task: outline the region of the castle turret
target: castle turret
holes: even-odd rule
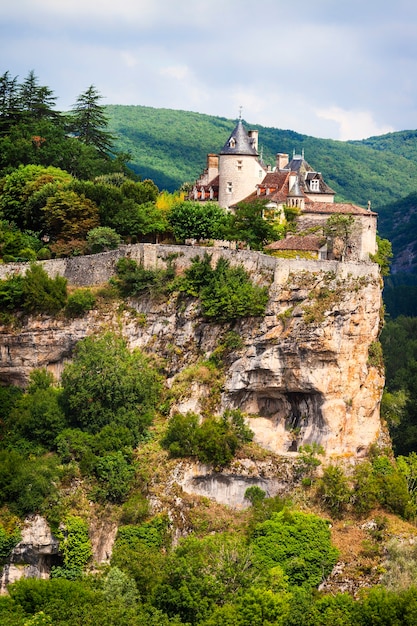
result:
[[[264,177],[265,171],[258,158],[258,131],[249,131],[249,134],[244,127],[241,119],[239,119],[237,124],[221,151],[219,155],[219,205],[225,208],[232,206],[247,197]]]

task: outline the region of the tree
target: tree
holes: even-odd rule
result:
[[[105,155],[111,152],[114,139],[113,135],[106,131],[108,125],[108,121],[104,107],[99,104],[102,96],[93,84],[88,89],[79,96],[75,104],[72,108],[72,112],[70,118],[70,129],[79,140],[84,144],[94,146],[100,154]]]
[[[91,230],[99,226],[99,214],[97,206],[91,201],[69,190],[63,190],[58,192],[53,196],[49,197],[43,210],[45,215],[46,226],[49,234],[56,239],[68,242],[73,239],[78,240],[85,240],[87,233]]]
[[[9,71],[6,71],[0,78],[0,134],[6,133],[12,124],[16,121],[18,114],[18,92],[17,77],[11,78]]]
[[[265,206],[264,202],[259,201],[251,203],[239,202],[235,213],[231,218],[229,230],[229,237],[234,240],[241,241],[245,241],[252,249],[261,250],[265,244],[275,240],[281,239],[283,235],[283,231],[282,227],[275,223],[264,218],[264,212]]]
[[[72,180],[72,176],[62,169],[53,167],[46,167],[38,165],[21,166],[3,178],[0,182],[0,211],[5,219],[16,224],[20,229],[31,228],[42,229],[42,215],[37,198],[41,193],[41,207],[45,206],[48,197],[54,195],[58,189],[61,189]],[[42,193],[47,187],[47,194]]]
[[[168,214],[168,220],[175,237],[179,241],[183,241],[186,239],[222,239],[224,236],[225,228],[228,221],[227,212],[216,204],[211,202],[203,203],[185,201],[174,205]]]
[[[388,276],[390,272],[390,266],[393,255],[391,242],[387,239],[383,239],[377,235],[376,239],[377,243],[377,251],[375,255],[370,255],[371,260],[377,263],[380,267],[381,275],[384,276]]]
[[[21,111],[28,120],[32,122],[44,118],[56,120],[59,116],[58,112],[54,111],[56,97],[53,95],[53,91],[48,87],[39,85],[39,81],[33,70],[31,70],[25,80],[19,87],[18,94],[20,107]]]
[[[255,529],[253,543],[255,551],[264,567],[270,569],[278,565],[282,567],[292,585],[317,586],[331,571],[337,560],[338,552],[331,544],[329,524],[326,520],[310,514],[284,509],[283,511],[273,514],[271,519],[259,524]]]
[[[160,378],[150,361],[138,350],[130,352],[124,340],[111,333],[107,333],[100,337],[88,337],[77,344],[73,362],[67,365],[62,375],[63,397],[64,407],[69,421],[75,426],[92,433],[96,433],[107,424],[113,423],[131,428],[137,439],[151,421],[160,390]]]

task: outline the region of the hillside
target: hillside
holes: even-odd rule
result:
[[[370,199],[374,210],[396,201],[416,191],[417,167],[416,131],[405,131],[357,142],[346,142],[315,138],[292,131],[264,127],[245,122],[246,126],[259,130],[259,143],[264,162],[274,164],[276,152],[299,152],[304,149],[306,159],[316,170],[321,172],[328,183],[336,192],[339,200],[351,201],[365,206]],[[131,167],[143,178],[152,178],[161,189],[176,190],[185,182],[193,182],[205,167],[207,153],[220,151],[235,124],[234,120],[184,111],[135,106],[110,105],[105,108],[109,119],[109,130],[117,135],[116,149],[131,154]]]

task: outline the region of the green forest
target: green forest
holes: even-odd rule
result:
[[[374,449],[349,475],[336,463],[324,463],[323,450],[317,445],[301,447],[293,469],[293,492],[272,498],[258,486],[249,486],[244,496],[248,507],[238,511],[203,498],[179,493],[160,510],[153,510],[151,485],[161,485],[179,460],[198,460],[220,473],[240,458],[258,461],[265,458],[240,410],[215,413],[227,366],[243,345],[235,323],[264,316],[269,287],[254,284],[243,267],[232,267],[222,259],[213,268],[209,249],[178,277],[173,257],[165,270],[146,270],[128,257],[119,260],[115,277],[98,288],[73,288],[61,277],[50,278],[38,261],[101,252],[139,241],[183,242],[186,238],[245,240],[256,251],[291,230],[294,215],[287,211],[285,224],[278,227],[262,219],[262,205],[242,206],[232,217],[213,204],[204,207],[185,201],[180,186],[196,177],[205,164],[205,153],[221,148],[234,123],[229,120],[184,112],[101,105],[101,95],[93,85],[78,97],[70,113],[56,113],[54,93],[31,72],[21,83],[7,72],[0,78],[0,262],[29,262],[28,272],[0,279],[0,321],[4,332],[19,333],[27,316],[71,322],[94,310],[99,315],[136,315],[126,304],[127,299],[174,300],[181,312],[189,301],[197,304],[205,324],[217,324],[218,344],[212,355],[188,366],[168,384],[166,364],[157,355],[129,349],[117,328],[80,340],[58,383],[47,369],[33,369],[26,389],[6,383],[0,386],[0,559],[3,566],[21,537],[24,519],[36,513],[45,517],[60,545],[49,579],[24,578],[8,586],[8,594],[0,597],[0,623],[5,626],[72,625],[324,626],[413,625],[417,622],[417,552],[415,541],[417,514],[417,330],[415,314],[388,316],[369,359],[387,373],[381,412],[393,445]],[[390,202],[398,215],[408,209],[417,160],[412,131],[362,142],[331,142],[259,126],[264,159],[273,158],[276,151],[305,150],[306,159],[321,172],[341,198],[365,204],[369,198],[383,208],[380,234],[402,247],[411,230],[398,232],[388,218]],[[97,566],[92,559],[91,520],[104,518],[118,527],[109,564]],[[203,383],[210,391],[205,399],[202,420],[194,413],[168,415],[178,398],[193,383]],[[353,587],[345,591],[325,586],[326,579],[339,562]],[[394,276],[385,278],[387,287],[397,287]],[[177,347],[168,347],[174,359]]]

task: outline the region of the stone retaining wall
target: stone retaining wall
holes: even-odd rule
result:
[[[50,277],[60,275],[66,278],[70,286],[92,286],[106,283],[115,273],[115,267],[118,260],[123,257],[132,258],[147,269],[165,268],[169,259],[175,259],[175,264],[179,273],[189,267],[194,257],[198,256],[202,257],[206,252],[211,255],[213,265],[221,257],[228,259],[232,265],[241,265],[254,277],[274,278],[274,282],[281,284],[285,282],[290,274],[304,271],[313,272],[323,271],[336,273],[339,278],[367,276],[377,278],[379,274],[378,265],[370,262],[360,263],[298,259],[281,259],[254,251],[240,250],[230,250],[219,247],[180,246],[179,245],[143,244],[124,245],[115,250],[93,255],[49,260],[40,262]],[[0,265],[0,280],[15,273],[26,273],[29,263],[11,263]]]

